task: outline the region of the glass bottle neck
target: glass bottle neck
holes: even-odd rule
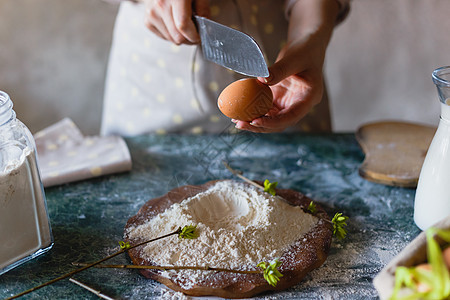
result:
[[[11,120],[15,118],[15,113],[13,109],[13,105],[12,101],[7,93],[0,91],[0,126],[1,126],[7,123]]]

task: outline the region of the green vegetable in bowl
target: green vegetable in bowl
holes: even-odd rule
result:
[[[436,239],[437,237],[450,244],[450,230],[444,230],[435,228],[431,228],[426,231],[428,264],[423,264],[412,267],[407,267],[403,266],[397,267],[395,274],[395,284],[394,291],[390,299],[395,300],[426,299],[430,299],[434,300],[441,299],[450,299],[450,274],[443,253],[439,244]]]

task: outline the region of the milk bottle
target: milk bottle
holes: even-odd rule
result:
[[[427,152],[421,171],[416,191],[414,209],[414,220],[416,224],[420,229],[425,230],[437,222],[450,215],[450,66],[435,69],[432,75],[433,81],[437,88],[439,96],[441,108],[441,114],[438,128]]]

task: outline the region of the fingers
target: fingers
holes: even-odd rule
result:
[[[176,44],[194,44],[199,42],[200,38],[193,20],[192,19],[192,0],[146,0],[145,5],[146,5],[145,24],[151,31],[160,37]],[[199,6],[203,13],[205,14],[209,12],[209,4],[206,0],[202,0]]]
[[[233,119],[232,122],[236,124],[236,128],[241,130],[245,130],[254,132],[265,133],[281,132],[287,128],[296,124],[303,115],[307,113],[306,108],[304,112],[299,112],[298,109],[295,111],[291,108],[274,112],[270,112],[266,115],[262,117],[252,120],[251,122],[247,122]]]
[[[265,78],[258,78],[260,81],[269,85],[274,85],[287,78],[292,75],[299,74],[305,71],[309,68],[310,61],[307,56],[301,54],[302,52],[301,46],[298,47],[292,46],[286,51],[281,51],[278,59],[269,69],[269,77]]]
[[[255,132],[267,133],[280,132],[289,127],[295,126],[302,118],[306,116],[311,109],[320,102],[323,94],[323,81],[309,81],[298,76],[290,76],[289,78],[271,88],[274,95],[274,106],[266,115],[248,122],[233,120],[237,129],[245,130]],[[314,78],[318,76],[308,75],[308,77]]]
[[[192,19],[193,12],[192,11],[192,2],[187,0],[179,1],[181,0],[176,0],[172,7],[172,18],[169,16],[167,16],[169,24],[173,26],[168,30],[172,32],[172,36],[177,36],[177,41],[182,42],[186,40],[192,43],[197,43],[201,41],[194,23]]]
[[[254,120],[250,122],[241,121],[237,120],[232,120],[236,125],[237,129],[249,131],[257,133],[270,133],[281,132],[287,128],[294,125],[298,122],[298,116],[294,115],[290,113],[282,113],[274,117],[269,116],[265,116]]]
[[[161,38],[170,41],[174,42],[171,37],[162,19],[152,10],[147,10],[146,16],[144,22],[145,26],[152,32]]]
[[[271,133],[282,132],[287,128],[293,126],[302,118],[306,115],[307,111],[298,115],[291,112],[281,113],[276,116],[265,116],[254,120],[250,122],[241,121],[237,120],[231,120],[236,124],[235,127],[240,130],[244,130],[253,132],[258,133]]]
[[[258,133],[269,133],[280,132],[284,129],[273,128],[271,128],[257,127],[252,125],[248,122],[240,121],[235,121],[235,127],[236,129],[248,131]]]

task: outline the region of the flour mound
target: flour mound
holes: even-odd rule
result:
[[[197,225],[199,237],[193,240],[180,239],[175,235],[146,245],[142,251],[143,258],[150,263],[161,265],[196,266],[205,266],[240,269],[254,269],[259,262],[281,257],[290,245],[301,242],[301,238],[317,224],[318,218],[302,211],[300,207],[290,205],[280,198],[243,183],[228,180],[218,182],[207,190],[170,207],[165,211],[141,225],[129,228],[126,233],[129,238],[147,240],[172,232],[185,225]],[[175,273],[182,277],[184,272],[194,271],[179,271]]]

